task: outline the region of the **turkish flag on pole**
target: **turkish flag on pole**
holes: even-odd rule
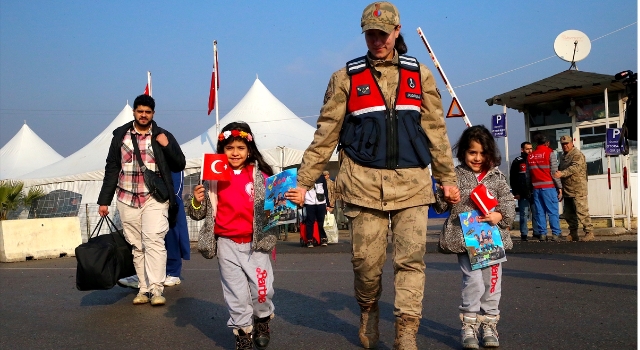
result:
[[[147,84],[144,91],[144,95],[149,95],[149,85]]]
[[[215,102],[217,89],[219,89],[219,80],[218,61],[217,48],[214,41],[214,62],[213,66],[212,73],[210,88],[210,92],[208,106],[208,116],[211,112],[215,107]]]
[[[201,175],[203,180],[208,180],[229,181],[231,177],[231,168],[229,165],[227,156],[224,154],[203,154],[203,163]]]

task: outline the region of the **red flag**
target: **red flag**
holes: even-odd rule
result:
[[[204,154],[203,159],[202,176],[202,180],[208,180],[229,181],[231,177],[231,168],[228,162],[228,157],[224,154]]]
[[[471,192],[471,197],[472,201],[476,204],[485,217],[493,209],[498,205],[498,201],[492,193],[487,189],[485,185],[481,183],[475,188]]]
[[[208,116],[211,112],[215,107],[215,102],[216,90],[219,89],[219,80],[218,67],[217,48],[214,52],[214,63],[212,71],[209,100],[208,105]]]
[[[147,84],[144,91],[144,95],[149,95],[149,84]]]

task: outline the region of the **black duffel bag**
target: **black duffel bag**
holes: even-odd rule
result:
[[[115,225],[109,217],[102,217],[91,234],[88,241],[76,247],[75,252],[77,261],[76,284],[77,289],[82,291],[93,290],[104,290],[112,288],[117,283],[118,279],[130,276],[137,274],[133,264],[132,246],[126,241],[123,235],[122,230],[118,230]],[[110,230],[110,234],[97,235],[100,231],[101,226],[105,221]]]

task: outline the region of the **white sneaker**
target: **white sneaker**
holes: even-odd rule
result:
[[[164,286],[171,286],[178,285],[182,282],[181,281],[179,277],[171,276],[167,275],[165,280],[164,282]]]
[[[122,287],[127,287],[135,289],[139,289],[139,280],[136,274],[132,276],[126,277],[121,279],[117,281],[117,284],[121,286]]]

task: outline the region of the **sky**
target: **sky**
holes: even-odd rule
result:
[[[221,118],[237,104],[258,77],[273,94],[299,117],[314,126],[330,76],[348,61],[366,53],[366,45],[360,27],[361,10],[371,1],[189,1],[88,1],[0,0],[0,146],[5,145],[19,130],[24,122],[61,155],[68,156],[88,143],[110,123],[127,103],[143,92],[147,81],[147,71],[152,71],[157,124],[172,132],[180,144],[189,141],[216,123],[214,113],[206,115],[213,57],[212,42],[217,39],[219,54],[219,114]],[[637,1],[633,0],[603,0],[478,1],[474,0],[418,1],[394,1],[400,12],[402,31],[411,55],[435,72],[434,65],[416,32],[416,27],[421,27],[471,122],[490,126],[491,115],[502,112],[502,106],[487,106],[486,99],[569,69],[570,64],[554,55],[553,42],[562,31],[573,29],[584,32],[592,41],[591,53],[577,64],[578,70],[613,75],[624,70],[638,71]],[[508,109],[509,155],[519,154],[519,144],[525,139],[523,114]],[[455,142],[465,126],[462,118],[446,119],[450,142]],[[436,78],[446,112],[452,99],[436,72]]]

